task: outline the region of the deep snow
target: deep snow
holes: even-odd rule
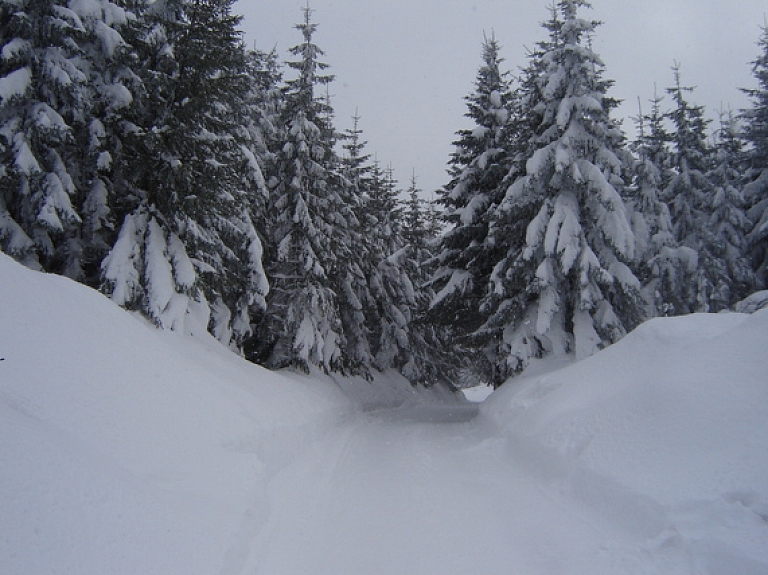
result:
[[[570,365],[535,364],[526,377],[510,381],[479,406],[438,392],[416,392],[395,375],[383,376],[378,383],[267,372],[236,357],[213,340],[162,332],[92,291],[65,279],[29,271],[0,253],[0,513],[0,575],[60,573],[194,575],[199,574],[476,575],[767,574],[768,563],[768,309],[750,315],[726,314],[652,320],[598,356]]]

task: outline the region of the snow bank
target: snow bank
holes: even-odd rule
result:
[[[353,405],[331,382],[274,374],[239,359],[209,337],[195,339],[157,330],[142,319],[124,311],[99,294],[63,278],[30,271],[0,253],[0,518],[0,575],[25,573],[202,574],[237,571],[249,551],[248,541],[269,518],[265,493],[268,480],[353,409]]]
[[[507,439],[508,453],[546,485],[568,494],[642,540],[660,573],[768,573],[768,329],[768,308],[752,315],[734,314],[702,315],[651,320],[602,353],[562,369],[509,381],[483,405],[483,415],[495,424]]]

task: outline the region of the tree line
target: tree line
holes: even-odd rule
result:
[[[30,267],[64,275],[98,289],[125,308],[141,312],[160,327],[194,333],[205,330],[250,359],[270,367],[316,368],[368,376],[372,370],[398,369],[414,382],[441,381],[439,363],[427,360],[433,339],[429,326],[418,327],[418,314],[428,301],[420,259],[433,225],[413,179],[411,200],[406,206],[392,172],[367,155],[357,117],[352,129],[340,134],[334,126],[334,111],[323,89],[332,79],[312,36],[317,30],[308,7],[298,28],[302,41],[290,50],[289,79],[276,54],[245,49],[230,0],[1,0],[0,5],[0,158],[0,245],[3,251]]]
[[[475,91],[465,100],[475,129],[460,131],[451,163],[452,179],[440,196],[450,228],[439,240],[438,267],[431,284],[437,294],[430,306],[429,319],[445,327],[450,344],[473,355],[485,378],[499,385],[545,355],[572,354],[581,359],[615,342],[644,320],[657,316],[722,311],[768,283],[768,149],[768,29],[758,41],[763,53],[752,65],[760,88],[746,91],[755,105],[737,115],[723,111],[717,129],[711,134],[703,107],[690,103],[691,88],[682,84],[680,66],[675,63],[673,84],[636,118],[639,136],[631,143],[611,114],[619,102],[607,95],[612,84],[590,42],[600,23],[578,16],[589,3],[579,0],[561,0],[551,8],[551,16],[543,25],[549,37],[537,44],[517,78],[502,70],[497,40],[486,39]]]
[[[230,348],[265,366],[369,375],[375,370],[397,369],[416,384],[454,383],[467,373],[499,384],[538,357],[561,353],[584,357],[613,342],[648,317],[725,309],[768,281],[766,134],[768,123],[768,32],[759,41],[764,54],[753,65],[759,88],[749,91],[755,106],[737,116],[724,114],[712,141],[703,108],[691,104],[677,69],[666,110],[660,97],[638,118],[639,136],[630,144],[611,114],[617,103],[606,94],[611,85],[589,41],[598,24],[577,16],[586,1],[560,0],[544,25],[549,37],[538,44],[518,77],[504,73],[497,40],[486,39],[475,91],[465,99],[475,128],[460,131],[449,169],[450,182],[439,193],[440,214],[422,200],[415,176],[403,193],[389,170],[367,152],[358,114],[351,128],[339,133],[326,87],[333,79],[313,38],[317,28],[307,7],[297,29],[301,36],[284,67],[276,53],[245,49],[230,0],[0,0],[0,249],[30,267],[67,276],[102,291],[122,307],[142,313],[160,327],[192,333],[208,331]]]

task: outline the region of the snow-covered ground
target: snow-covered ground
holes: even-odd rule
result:
[[[76,574],[249,575],[478,575],[767,574],[768,563],[768,311],[653,320],[598,356],[568,366],[538,365],[529,376],[511,381],[480,405],[437,392],[416,392],[391,373],[376,383],[271,373],[237,358],[210,339],[161,332],[92,291],[64,279],[28,271],[0,253],[0,575]]]

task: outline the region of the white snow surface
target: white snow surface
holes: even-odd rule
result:
[[[0,574],[328,575],[624,575],[766,575],[768,567],[768,311],[652,320],[604,352],[577,363],[534,362],[525,376],[511,380],[479,406],[440,391],[416,391],[394,374],[381,375],[376,382],[270,372],[243,361],[212,339],[161,331],[95,292],[63,278],[31,271],[0,255]]]
[[[14,71],[0,78],[0,103],[6,103],[14,97],[23,95],[29,88],[31,84],[31,71],[29,67],[25,67]],[[4,47],[3,52],[4,59],[6,50]]]

